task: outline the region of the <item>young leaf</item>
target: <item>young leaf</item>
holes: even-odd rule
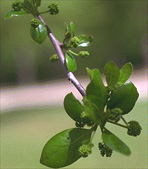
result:
[[[103,141],[107,146],[113,150],[117,151],[125,155],[130,155],[131,153],[131,152],[127,145],[123,142],[116,136],[112,133],[106,129],[107,130],[103,131],[102,136]]]
[[[35,0],[36,5],[38,8],[41,4],[41,0]]]
[[[92,79],[92,70],[88,68],[86,68],[89,78]]]
[[[26,10],[29,14],[30,13],[34,15],[37,15],[37,10],[35,5],[34,0],[24,0],[24,6],[25,12]]]
[[[125,84],[118,88],[116,92],[111,96],[111,98],[108,103],[107,107],[108,109],[119,108],[123,111],[123,114],[126,114],[132,110],[134,106],[136,101],[137,101],[139,95],[137,90],[133,83],[132,82],[128,82],[130,83]]]
[[[31,36],[33,39],[34,40],[40,44],[44,41],[47,35],[47,30],[46,26],[42,23],[41,22],[38,26],[38,27],[35,28],[31,26],[30,32],[31,34]]]
[[[93,40],[93,37],[91,36],[85,35],[82,35],[78,36],[78,37],[81,42],[78,46],[79,47],[85,47],[90,46]]]
[[[133,69],[133,68],[132,64],[130,62],[126,64],[121,68],[120,73],[120,75],[118,81],[119,82],[124,83],[128,80],[132,73]]]
[[[8,19],[15,16],[20,16],[28,14],[27,12],[22,10],[18,11],[17,11],[11,10],[13,11],[9,11],[7,14],[6,12],[5,19]]]
[[[106,77],[106,79],[108,86],[112,86],[112,87],[117,83],[120,73],[119,69],[116,64],[113,63],[115,62],[108,62],[107,64],[106,62],[104,69],[104,73]]]
[[[64,106],[65,110],[70,117],[74,120],[78,122],[82,121],[81,120],[81,114],[84,110],[83,106],[82,105],[75,97],[72,93],[69,93],[69,95],[68,93],[64,99]]]
[[[67,166],[73,163],[79,159],[81,157],[78,151],[79,147],[83,144],[88,144],[90,141],[91,133],[92,131],[87,129],[75,128],[71,128],[73,129],[68,129],[61,132],[56,135],[49,140],[45,145],[43,149],[40,162],[44,165],[53,168],[58,168]]]
[[[98,107],[99,111],[103,113],[104,112],[104,108],[107,100],[107,90],[103,83],[100,72],[98,69],[94,69],[93,71],[92,69],[91,77],[91,81],[88,85],[86,89],[86,96],[88,100],[89,100]]]
[[[95,122],[95,123],[100,124],[101,113],[96,105],[92,103],[86,98],[83,99],[85,113],[89,115],[87,116],[91,117],[89,118]]]
[[[73,22],[70,22],[70,25],[73,37],[75,36],[75,26]]]
[[[66,55],[66,61],[67,67],[69,71],[69,72],[73,72],[76,71],[77,67],[76,62],[73,56],[70,52],[67,52]]]

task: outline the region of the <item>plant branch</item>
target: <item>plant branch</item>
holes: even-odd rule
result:
[[[59,41],[55,38],[50,29],[44,20],[41,16],[42,15],[38,15],[37,17],[40,21],[44,23],[47,28],[48,33],[48,37],[49,37],[56,51],[59,56],[61,63],[62,64],[67,75],[69,81],[75,86],[82,96],[85,96],[86,94],[85,90],[76,78],[73,73],[68,71],[68,69],[66,65],[66,61],[65,56],[61,48],[61,43],[59,43]]]
[[[126,126],[121,124],[108,120],[107,122],[117,125],[124,128],[129,128]]]

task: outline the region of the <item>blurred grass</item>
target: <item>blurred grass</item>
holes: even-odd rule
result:
[[[62,130],[69,128],[74,127],[74,123],[66,114],[63,107],[49,107],[45,108],[37,108],[22,110],[17,110],[5,112],[2,112],[1,117],[1,169],[14,169],[23,169],[21,168],[27,169],[32,168],[41,169],[46,167],[42,166],[39,162],[41,151],[45,143],[54,135]],[[112,157],[110,158],[101,157],[97,148],[97,143],[101,140],[100,135],[100,131],[98,130],[95,136],[94,140],[95,146],[93,149],[93,153],[86,159],[81,159],[72,165],[64,168],[70,169],[83,168],[118,169],[146,169],[147,167],[147,105],[147,101],[138,102],[135,107],[130,114],[126,115],[125,117],[128,121],[133,120],[137,120],[141,125],[143,130],[140,136],[136,138],[127,135],[125,129],[120,127],[109,124],[108,128],[126,143],[130,148],[132,152],[131,156],[127,157],[115,152],[114,152]]]

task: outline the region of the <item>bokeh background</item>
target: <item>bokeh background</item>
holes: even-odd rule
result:
[[[11,0],[2,0],[1,4],[1,97],[2,101],[1,112],[1,168],[39,168],[46,168],[39,163],[39,160],[42,148],[49,138],[50,138],[58,132],[67,128],[74,127],[73,121],[67,116],[62,105],[65,94],[72,91],[80,98],[80,96],[71,84],[68,84],[64,70],[59,62],[54,64],[49,62],[49,57],[56,52],[48,38],[40,45],[33,41],[30,36],[30,21],[33,17],[30,15],[4,20],[5,13],[11,10]],[[72,165],[64,168],[118,168],[134,168],[138,169],[143,168],[147,168],[147,101],[146,99],[147,87],[146,83],[147,79],[146,71],[147,65],[146,52],[146,16],[147,18],[146,0],[90,0],[55,0],[57,1],[42,0],[42,5],[40,11],[46,10],[48,5],[52,2],[58,2],[61,8],[59,15],[53,16],[46,14],[42,15],[59,41],[63,40],[65,29],[64,22],[74,21],[76,28],[76,34],[91,34],[94,38],[93,44],[88,49],[91,55],[85,59],[77,58],[78,69],[75,74],[85,87],[89,81],[86,75],[86,67],[93,68],[98,68],[103,72],[104,64],[108,61],[113,61],[121,67],[127,62],[131,62],[134,66],[134,73],[133,78],[142,94],[137,104],[132,112],[127,117],[128,120],[134,119],[139,121],[143,129],[142,135],[137,138],[132,138],[127,136],[125,130],[120,129],[110,126],[116,135],[123,139],[129,146],[133,152],[130,157],[125,157],[115,152],[111,159],[102,158],[96,148],[91,156],[86,159],[82,159]],[[101,139],[98,131],[94,141],[97,144]]]

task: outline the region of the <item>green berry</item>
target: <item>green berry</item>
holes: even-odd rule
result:
[[[59,58],[60,57],[56,54],[54,54],[54,55],[50,57],[50,61],[52,62],[56,62]]]
[[[100,142],[98,145],[99,151],[100,149],[100,154],[104,157],[106,154],[106,157],[111,157],[113,151],[111,150],[113,149],[111,149],[106,145],[105,144]]]
[[[85,157],[86,157],[90,154],[92,153],[92,147],[95,146],[91,143],[86,145],[84,143],[81,147],[80,145],[78,152],[79,151],[80,156]]]
[[[56,3],[52,3],[52,4],[48,6],[50,14],[53,15],[55,15],[59,13],[59,9],[60,9],[58,4]]]
[[[35,18],[31,20],[30,23],[32,27],[37,28],[41,22],[41,21]]]
[[[78,37],[74,36],[75,37],[71,38],[71,46],[75,48],[80,44],[80,41]]]
[[[19,1],[16,1],[12,3],[12,9],[15,11],[20,11],[23,7],[23,2]]]
[[[89,52],[87,51],[80,51],[78,55],[79,56],[83,58],[87,57],[88,55],[89,57]]]
[[[136,136],[140,135],[142,129],[138,122],[136,121],[132,121],[128,122],[128,127],[127,134],[132,136]]]

